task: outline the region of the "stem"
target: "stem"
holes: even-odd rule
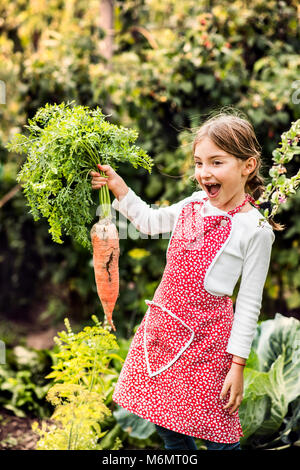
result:
[[[4,206],[4,204],[5,204],[21,189],[21,185],[19,184],[18,184],[15,186],[6,194],[0,199],[0,208]]]
[[[99,191],[99,202],[101,207],[102,205],[103,213],[103,217],[100,218],[112,217],[111,216],[111,211],[110,207],[111,203],[108,186],[106,185],[102,187],[101,187]],[[91,147],[83,141],[82,142],[83,144],[87,151],[87,152],[91,158],[91,160],[95,165],[97,167],[98,160],[96,155]],[[105,176],[105,173],[100,171],[101,176]]]
[[[89,156],[91,161],[96,165],[97,165],[98,161],[97,155],[96,155],[91,147],[84,141],[82,141],[83,146],[85,147]]]
[[[95,353],[93,365],[92,374],[90,385],[88,391],[90,393],[92,392],[93,384],[94,386],[96,364],[97,356],[97,348],[98,344],[97,344],[95,349]],[[81,421],[76,427],[76,435],[74,443],[74,450],[76,450],[76,448],[78,440],[79,430],[81,426]],[[83,402],[83,400],[82,399],[78,406],[80,406]],[[72,422],[72,426],[73,428],[73,424]]]
[[[68,450],[71,450],[71,447],[72,433],[74,421],[72,421],[71,426],[70,433],[69,431],[68,446]]]
[[[109,192],[107,185],[105,185],[101,187],[99,191],[99,202],[103,210],[103,214],[101,218],[111,217],[111,211],[110,206],[111,204]]]

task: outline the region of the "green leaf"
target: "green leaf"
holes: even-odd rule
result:
[[[132,437],[140,439],[146,439],[156,431],[155,426],[153,423],[138,416],[118,406],[118,409],[112,413],[116,419],[121,428],[125,431]]]
[[[257,330],[252,346],[253,351],[249,357],[249,364],[245,369],[245,388],[244,399],[240,408],[240,415],[243,431],[246,438],[253,434],[260,436],[270,435],[279,429],[287,412],[289,404],[299,396],[300,384],[300,377],[299,373],[300,365],[299,343],[300,331],[300,323],[298,319],[285,317],[277,313],[274,319],[262,322],[258,325]]]

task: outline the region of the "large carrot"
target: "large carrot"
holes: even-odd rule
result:
[[[98,295],[103,307],[104,313],[109,323],[112,327],[115,332],[116,330],[112,318],[112,314],[116,303],[119,292],[119,271],[118,267],[120,250],[119,247],[119,238],[117,228],[110,217],[105,217],[94,224],[90,232],[93,249],[93,259],[95,278]]]

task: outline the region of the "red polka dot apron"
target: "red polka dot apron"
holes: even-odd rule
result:
[[[247,193],[244,202],[231,211],[223,215],[203,216],[204,205],[208,198],[201,201],[192,201],[184,205],[178,217],[169,242],[166,256],[167,262],[160,284],[156,290],[152,301],[145,299],[148,309],[133,339],[114,391],[112,399],[122,407],[151,422],[180,433],[220,443],[233,443],[238,441],[243,434],[237,410],[232,414],[222,408],[229,401],[230,391],[224,400],[219,399],[226,375],[231,367],[232,354],[226,352],[234,317],[232,299],[226,295],[212,295],[205,288],[205,279],[215,261],[229,240],[232,224],[232,218],[247,201],[255,202]]]

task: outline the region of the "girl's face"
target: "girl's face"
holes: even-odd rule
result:
[[[206,136],[196,145],[194,157],[195,163],[195,178],[206,193],[210,201],[213,205],[221,210],[228,211],[234,208],[238,205],[242,203],[245,197],[245,185],[248,175],[253,172],[256,166],[256,158],[251,156],[248,160],[244,161],[220,149],[210,138]]]

